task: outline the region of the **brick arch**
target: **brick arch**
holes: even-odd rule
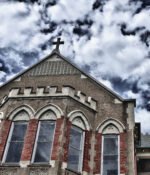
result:
[[[109,127],[107,126],[112,125],[118,129],[119,133],[121,133],[125,130],[125,126],[119,121],[115,119],[111,118],[108,118],[110,119],[105,120],[99,124],[99,125],[96,129],[99,133],[103,133],[104,129],[106,129],[106,127]]]
[[[27,105],[24,105],[20,106],[15,109],[11,112],[10,113],[6,118],[10,120],[29,120],[34,118],[34,114],[35,112],[33,108],[31,106]],[[17,118],[16,117],[18,116],[16,115],[20,113],[21,112],[26,112],[28,116],[29,117],[25,116],[27,117]]]
[[[63,113],[61,109],[57,106],[53,104],[49,104],[45,106],[44,106],[36,112],[35,117],[36,119],[40,119],[41,115],[45,113],[45,112],[49,110],[53,112],[56,116],[55,120],[56,119],[58,119],[62,117],[63,115]]]
[[[89,131],[91,128],[91,127],[85,115],[82,111],[78,110],[77,110],[70,112],[68,115],[69,120],[72,124],[76,125],[78,124],[76,124],[78,119],[81,120],[78,122],[82,122],[80,126],[81,126],[82,129],[87,130]]]

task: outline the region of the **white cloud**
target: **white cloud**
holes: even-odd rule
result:
[[[36,4],[32,5],[27,5],[24,3],[17,3],[12,2],[14,3],[1,3],[0,6],[0,19],[1,23],[0,32],[0,46],[3,47],[15,47],[15,49],[22,50],[33,50],[34,48],[38,48],[38,45],[46,41],[46,39],[47,39],[45,35],[40,33],[40,27],[41,26],[37,25],[40,19],[40,12],[39,14],[40,7]]]
[[[136,119],[135,117],[136,122],[141,122],[141,129],[143,133],[145,133],[149,132],[150,134],[150,112],[146,111],[148,110],[143,109],[139,109],[135,111],[135,113]]]
[[[69,22],[69,21],[73,21],[78,19],[80,18],[84,18],[84,16],[88,14],[92,9],[91,9],[93,2],[94,1],[88,0],[78,0],[78,2],[77,2],[73,0],[60,0],[56,6],[54,6],[50,7],[48,11],[49,11],[49,15],[53,21],[55,21],[59,22],[63,20],[65,20]]]
[[[149,9],[145,9],[143,10],[139,13],[133,16],[133,19],[132,17],[130,23],[128,23],[128,29],[132,30],[138,27],[144,27],[148,29],[150,29],[150,22],[149,21],[150,17],[150,13]]]

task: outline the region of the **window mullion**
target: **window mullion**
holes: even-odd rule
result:
[[[38,139],[41,125],[41,121],[39,121],[37,132],[36,139],[35,138],[35,143],[34,147],[33,154],[31,162],[33,163],[35,158],[35,155],[37,147]]]

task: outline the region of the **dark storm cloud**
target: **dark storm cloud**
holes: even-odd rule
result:
[[[0,71],[7,73],[9,73],[9,70],[7,66],[6,66],[4,61],[0,58]],[[1,54],[0,56],[1,58]]]

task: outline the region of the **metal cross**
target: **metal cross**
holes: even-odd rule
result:
[[[56,45],[56,46],[55,50],[59,51],[59,46],[62,44],[64,44],[64,41],[61,41],[61,38],[57,38],[57,41],[52,43],[54,44],[52,45]]]

